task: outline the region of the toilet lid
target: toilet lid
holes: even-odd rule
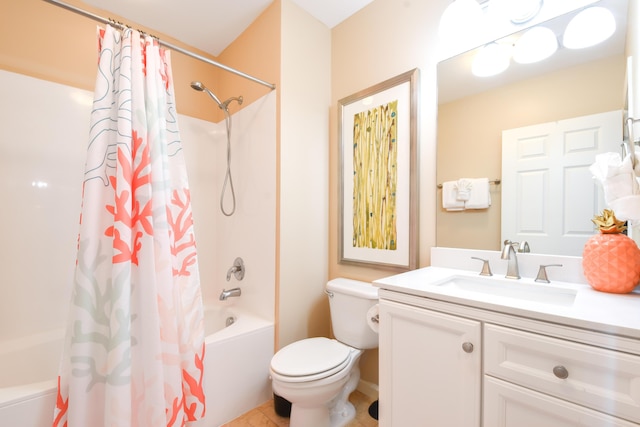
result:
[[[283,376],[292,377],[300,377],[317,376],[325,372],[327,377],[340,370],[348,363],[351,348],[337,341],[322,337],[316,338],[310,338],[295,342],[286,346],[277,352],[272,359],[271,364],[271,368],[274,372]]]

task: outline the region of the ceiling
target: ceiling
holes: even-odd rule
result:
[[[125,18],[125,24],[136,23],[179,40],[184,43],[208,53],[216,57],[230,44],[271,4],[273,0],[156,0],[152,3],[148,0],[83,0],[86,4],[94,6]],[[296,4],[330,28],[335,26],[374,0],[291,0]]]

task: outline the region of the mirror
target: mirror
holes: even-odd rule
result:
[[[600,45],[589,48],[572,50],[561,47],[562,36],[558,38],[560,47],[551,57],[534,64],[516,64],[512,61],[506,72],[492,77],[477,78],[470,73],[471,62],[476,52],[470,51],[438,63],[438,117],[436,175],[438,184],[463,178],[477,178],[502,179],[502,131],[604,112],[625,109],[625,70],[626,66],[625,43],[628,0],[601,0],[596,5],[611,8],[616,19],[616,33]],[[501,234],[502,183],[490,186],[491,208],[451,212],[442,208],[442,189],[437,190],[436,245],[444,247],[495,250],[500,250],[502,245]],[[539,24],[549,27],[560,35],[576,11]],[[509,42],[517,39],[518,33],[500,40]],[[581,252],[570,255],[581,256]]]

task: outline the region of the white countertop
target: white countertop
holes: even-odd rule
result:
[[[416,296],[459,304],[502,313],[566,325],[606,333],[612,333],[633,338],[640,339],[640,292],[637,290],[629,294],[613,294],[596,291],[586,284],[553,281],[549,284],[536,283],[532,278],[504,279],[503,275],[494,274],[491,278],[483,277],[479,280],[495,279],[502,280],[513,280],[514,284],[522,284],[563,288],[577,292],[572,304],[560,304],[532,301],[525,299],[493,295],[437,285],[453,276],[475,279],[480,277],[477,271],[473,271],[431,266],[376,280],[372,283],[379,288]]]

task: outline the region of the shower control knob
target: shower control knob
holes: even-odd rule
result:
[[[462,344],[462,348],[464,352],[468,353],[472,353],[474,349],[474,348],[473,344],[469,342],[466,342]]]

